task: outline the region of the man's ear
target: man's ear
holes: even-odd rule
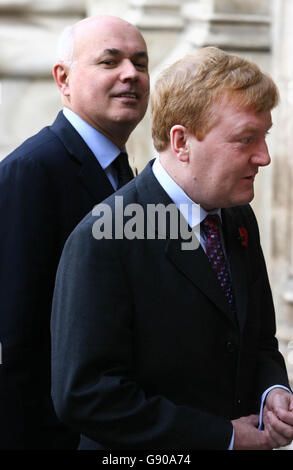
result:
[[[171,128],[170,133],[170,141],[171,147],[175,155],[177,155],[178,160],[184,162],[188,162],[189,160],[189,148],[187,140],[187,130],[184,126],[180,125],[175,125]]]
[[[54,79],[59,89],[63,96],[70,96],[70,92],[68,83],[69,73],[69,67],[62,62],[57,62],[54,66],[52,71]]]

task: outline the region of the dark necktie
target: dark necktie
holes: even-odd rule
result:
[[[206,253],[213,269],[215,272],[220,285],[224,292],[226,298],[232,310],[234,311],[233,293],[232,288],[232,284],[223,249],[222,247],[220,230],[219,223],[219,217],[216,215],[209,215],[203,220],[202,224],[204,228],[206,236]]]
[[[113,167],[114,167],[117,173],[118,180],[118,184],[117,189],[121,188],[123,186],[131,180],[133,179],[133,173],[130,166],[128,162],[128,158],[127,153],[123,152],[121,152],[116,158],[113,163]]]

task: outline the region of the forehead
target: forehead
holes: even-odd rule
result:
[[[84,55],[96,55],[106,50],[115,49],[120,51],[125,54],[130,55],[143,51],[147,54],[147,48],[144,39],[138,30],[132,25],[125,22],[106,21],[104,22],[90,24],[87,26],[84,25],[76,30],[74,34],[74,38],[75,52],[77,57]]]
[[[242,107],[236,102],[222,102],[213,104],[213,112],[215,113],[216,123],[216,127],[223,130],[224,128],[229,133],[239,133],[245,130],[266,131],[272,126],[272,122],[271,111],[257,112],[254,109]]]

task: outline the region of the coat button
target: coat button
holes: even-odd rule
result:
[[[232,342],[228,341],[226,344],[226,350],[230,353],[234,352],[235,350],[235,346]]]

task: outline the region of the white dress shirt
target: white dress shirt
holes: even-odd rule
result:
[[[200,224],[208,214],[217,214],[221,218],[221,209],[217,209],[207,212],[200,206],[190,199],[188,195],[184,191],[172,178],[164,168],[157,157],[152,168],[154,175],[167,194],[176,205],[178,209],[181,213],[198,238],[202,248],[206,251],[205,235],[204,231],[200,231]]]

